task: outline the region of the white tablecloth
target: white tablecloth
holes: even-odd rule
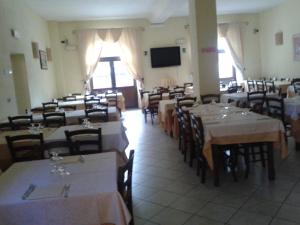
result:
[[[299,119],[300,109],[300,96],[295,96],[291,98],[288,98],[284,99],[285,107],[285,114],[291,118],[295,120],[297,120]]]
[[[160,114],[160,118],[161,122],[164,122],[165,120],[165,116],[167,111],[173,109],[174,109],[176,102],[175,98],[170,100],[163,100],[159,101],[159,106],[158,110]]]
[[[272,132],[279,131],[284,133],[285,129],[281,121],[276,119],[251,112],[247,109],[243,109],[225,104],[209,104],[201,105],[189,111],[192,113],[201,116],[204,126],[206,130],[206,139],[209,140],[213,137],[223,137],[230,136],[247,135]]]
[[[121,122],[117,121],[115,122],[96,123],[92,124],[93,128],[97,128],[101,127],[102,135],[102,146],[103,150],[110,150],[115,149],[121,152],[125,151],[129,143],[126,135],[125,130]],[[65,139],[65,135],[64,131],[67,130],[73,131],[71,130],[86,129],[81,125],[73,125],[69,126],[64,126],[59,128],[50,135],[49,136],[45,138],[45,142],[64,140]]]
[[[116,153],[111,152],[91,155],[86,155],[84,163],[78,162],[71,164],[65,164],[66,170],[72,174],[63,178],[56,174],[50,174],[51,167],[49,160],[43,160],[28,162],[16,163],[0,176],[0,225],[98,225],[109,222],[120,225],[128,224],[130,220],[130,215],[120,195],[117,190],[117,176]],[[36,185],[36,191],[47,188],[50,190],[56,188],[59,190],[66,184],[70,184],[69,198],[64,198],[61,194],[51,198],[43,198],[32,200],[22,200],[22,196],[30,184]],[[71,156],[74,158],[79,156]]]
[[[228,103],[228,100],[231,99],[235,101],[235,102],[240,101],[240,103],[244,103],[247,102],[247,92],[240,92],[236,93],[230,93],[222,94],[221,97],[221,102],[224,103]],[[267,93],[267,97],[275,97],[279,95],[276,93]]]

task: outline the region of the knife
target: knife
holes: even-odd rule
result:
[[[34,190],[36,186],[37,185],[31,184],[30,184],[28,188],[25,192],[22,197],[23,200],[26,200]]]

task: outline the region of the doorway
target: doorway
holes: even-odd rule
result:
[[[13,74],[13,78],[15,89],[15,93],[18,112],[20,115],[25,113],[27,109],[30,109],[30,97],[29,92],[27,72],[25,58],[24,54],[13,54],[10,56]]]
[[[106,90],[110,90],[113,89],[123,93],[124,98],[126,99],[125,103],[127,108],[138,108],[137,89],[136,85],[136,81],[132,77],[132,76],[128,71],[126,67],[121,61],[120,57],[114,56],[116,57],[102,57],[99,62],[94,74],[91,84],[93,91],[98,92],[102,92]]]

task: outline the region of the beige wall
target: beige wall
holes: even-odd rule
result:
[[[33,107],[39,105],[43,101],[53,98],[56,94],[55,76],[54,75],[52,62],[48,63],[49,70],[40,70],[40,63],[38,59],[33,59],[32,55],[31,42],[34,41],[39,43],[39,48],[45,50],[46,47],[50,47],[50,43],[47,22],[43,19],[34,13],[25,5],[24,1],[18,0],[0,0],[0,70],[0,118],[3,118],[10,114],[16,114],[17,110],[14,85],[12,76],[6,76],[3,74],[3,70],[11,67],[10,54],[24,54],[27,68],[31,105]],[[11,28],[18,30],[21,36],[19,40],[16,39],[11,36],[10,31]]]
[[[260,77],[261,73],[260,40],[260,32],[256,33],[255,34],[254,29],[260,29],[259,14],[237,14],[235,15],[228,15],[218,16],[218,23],[240,23],[243,48],[244,52],[244,64],[246,69],[244,72],[244,79],[251,78],[256,78]]]
[[[143,51],[148,51],[148,56],[143,56],[142,61],[144,73],[145,85],[145,89],[149,90],[161,84],[161,80],[167,77],[177,80],[178,84],[182,84],[185,82],[190,81],[190,66],[188,40],[188,32],[185,28],[185,26],[188,22],[186,17],[184,17],[170,19],[160,26],[152,26],[148,21],[143,19],[121,20],[117,20],[111,21],[107,20],[97,21],[73,22],[50,22],[49,27],[51,35],[51,42],[53,47],[53,51],[56,75],[60,82],[58,85],[58,91],[60,95],[63,95],[74,92],[79,92],[83,90],[82,78],[79,60],[78,50],[68,50],[59,42],[66,38],[73,44],[77,45],[77,38],[72,31],[77,29],[96,28],[138,27],[143,27],[142,38]],[[186,48],[187,52],[181,54],[182,65],[177,67],[161,68],[151,69],[150,54],[150,48],[155,47],[176,46],[176,39],[180,39],[184,38],[187,42],[181,46]]]
[[[270,77],[300,77],[300,62],[293,59],[293,45],[292,38],[294,34],[300,34],[300,22],[299,18],[300,0],[287,0],[283,4],[276,7],[260,14],[260,40],[261,50],[262,68],[262,72],[263,76]],[[275,44],[275,33],[280,31],[284,32],[283,33],[283,45],[277,46]]]

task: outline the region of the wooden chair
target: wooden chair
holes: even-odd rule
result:
[[[43,122],[46,127],[58,127],[65,126],[66,124],[66,119],[65,112],[54,112],[52,113],[43,113]]]
[[[51,158],[51,153],[54,152],[58,153],[60,157],[61,156],[70,156],[71,154],[70,150],[72,146],[69,144],[71,143],[65,140],[60,140],[62,141],[54,141],[48,142],[43,144],[44,157],[47,158]]]
[[[176,86],[174,89],[175,92],[184,92],[185,91],[185,87],[183,86]]]
[[[183,137],[184,139],[183,134],[183,127],[181,119],[182,117],[182,109],[179,107],[177,107],[175,108],[176,112],[176,116],[179,128],[179,133],[178,138],[179,142],[178,149],[181,151],[183,151],[183,140],[184,142]]]
[[[177,101],[177,106],[181,108],[182,107],[192,107],[196,101],[198,99],[195,97],[185,97],[181,98],[178,98]]]
[[[76,96],[65,96],[64,98],[63,96],[63,101],[76,101]]]
[[[265,87],[267,92],[270,93],[276,93],[276,88],[274,82],[275,81],[265,81]]]
[[[186,89],[188,87],[192,87],[193,85],[193,83],[186,82],[188,83],[184,83],[184,88]]]
[[[262,80],[257,80],[255,81],[256,85],[256,91],[261,91],[262,92],[266,90],[264,81]]]
[[[72,147],[70,149],[71,154],[74,155],[79,155],[90,154],[101,153],[102,151],[102,145],[101,128],[97,128],[99,129],[83,129],[71,131],[67,130],[65,132],[66,139]]]
[[[134,225],[133,205],[132,204],[132,174],[133,168],[134,154],[134,150],[131,150],[130,153],[128,161],[125,166],[119,167],[118,172],[118,190],[122,197],[127,207],[131,214],[132,219],[130,223],[130,225]]]
[[[72,93],[71,95],[76,97],[77,96],[81,96],[83,94],[79,93]]]
[[[257,91],[255,92],[248,92],[247,95],[247,100],[248,106],[250,109],[252,111],[256,113],[263,114],[264,112],[264,104],[265,100],[266,92]]]
[[[43,109],[44,114],[46,112],[55,112],[58,107],[58,102],[45,102],[43,104],[42,102]]]
[[[44,159],[44,155],[42,146],[43,146],[44,141],[42,132],[41,134],[31,134],[12,136],[6,136],[6,138],[7,144],[11,154],[13,161],[13,162],[17,162],[28,161]]]
[[[169,99],[174,99],[175,97],[179,97],[180,98],[184,97],[184,91],[170,91],[169,94]]]
[[[108,112],[108,108],[106,105],[106,107],[90,109],[86,109],[85,111],[85,115],[87,119],[88,118],[90,122],[94,123],[101,122],[107,122],[109,121]]]
[[[68,111],[75,111],[76,110],[76,106],[74,105],[67,105],[63,106],[59,106],[59,110]]]
[[[203,154],[203,149],[205,141],[204,138],[204,130],[202,121],[201,117],[198,117],[192,114],[191,115],[191,124],[194,136],[194,149],[193,151],[194,157],[197,161],[197,174],[199,177],[200,173],[200,168],[202,172],[201,175],[201,182],[204,183],[205,183],[206,174],[207,166],[207,162]]]
[[[213,101],[217,102],[215,103],[220,103],[220,94],[208,94],[206,95],[201,95],[201,100],[203,104],[208,104],[212,102]]]
[[[90,99],[84,99],[85,110],[86,109],[91,109],[98,105],[100,105],[100,99],[96,98],[92,98]]]
[[[111,91],[107,91],[105,94],[105,98],[107,99],[108,105],[108,106],[112,107],[116,107],[116,108],[119,112],[120,116],[122,115],[121,110],[121,109],[118,105],[118,94],[117,90],[113,90]]]
[[[12,130],[12,128],[9,122],[2,122],[4,123],[0,123],[0,131],[5,131]]]
[[[190,155],[190,160],[189,164],[192,168],[193,162],[193,158],[194,154],[193,153],[194,147],[194,143],[191,124],[190,114],[188,110],[182,110],[181,108],[181,114],[180,112],[181,118],[181,122],[183,137],[183,145],[182,152],[184,156],[184,159],[185,163],[187,159],[187,155],[188,151]]]
[[[151,118],[151,122],[153,126],[154,120],[154,116],[158,114],[158,111],[159,101],[162,100],[162,93],[156,93],[154,94],[149,94],[148,97],[148,105],[144,110],[144,116],[146,124],[147,122],[147,115],[150,114]]]
[[[9,123],[11,127],[11,129],[15,130],[26,129],[31,126],[32,122],[33,124],[33,119],[32,115],[24,115],[22,116],[16,116],[12,117],[10,116],[8,117]]]
[[[254,80],[247,80],[248,92],[252,92],[257,90],[255,88],[255,84]]]
[[[300,93],[300,82],[293,82],[293,85],[295,93],[299,95]]]

